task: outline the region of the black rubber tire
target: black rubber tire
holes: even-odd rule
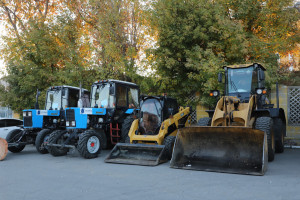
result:
[[[164,152],[168,160],[170,160],[172,156],[173,149],[176,137],[174,136],[168,136],[164,139],[163,143],[165,146]]]
[[[200,118],[197,123],[198,126],[211,126],[211,121],[213,120],[209,117],[203,117],[205,118]]]
[[[22,131],[24,130],[19,129],[15,129],[11,131],[10,131],[6,137],[7,144],[8,143],[13,143],[19,140],[22,135]],[[13,153],[17,153],[22,151],[25,147],[27,145],[22,145],[18,144],[20,145],[8,147],[8,150]],[[19,141],[25,142],[25,138],[23,138]]]
[[[130,143],[130,137],[128,135],[125,140],[125,143]]]
[[[255,128],[257,129],[265,132],[267,136],[268,150],[268,161],[273,161],[275,156],[275,140],[273,126],[273,119],[269,117],[260,117],[256,119]]]
[[[107,139],[105,134],[104,131],[97,131],[97,132],[94,130],[87,130],[80,135],[77,147],[77,149],[82,157],[86,158],[87,159],[96,158],[101,151],[101,149],[106,148],[107,144],[106,146]],[[88,140],[95,135],[98,139],[100,143],[99,145],[100,145],[98,149],[96,149],[96,152],[90,152],[88,149]],[[105,147],[102,147],[103,146]]]
[[[283,153],[284,151],[284,137],[286,133],[286,127],[283,121],[279,118],[275,118],[273,119],[274,123],[274,127],[275,141],[275,152],[278,153]]]
[[[50,135],[48,141],[49,144],[57,144],[62,143],[61,140],[63,141],[63,135],[64,135],[66,131],[60,130],[55,130],[57,131],[53,131]],[[56,156],[61,156],[66,155],[69,150],[68,148],[64,147],[60,147],[48,146],[48,150],[51,155]]]
[[[131,115],[127,116],[124,120],[123,125],[122,123],[121,136],[121,142],[125,142],[126,144],[126,138],[129,137],[128,134],[132,124],[134,120],[133,116]]]
[[[35,146],[38,152],[42,154],[46,154],[50,152],[48,152],[48,147],[45,146],[44,143],[45,138],[48,137],[47,142],[48,142],[50,134],[51,134],[52,130],[48,129],[44,129],[39,132],[38,132],[35,142]]]

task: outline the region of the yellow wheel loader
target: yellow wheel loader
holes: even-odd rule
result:
[[[283,139],[285,135],[285,126],[286,122],[285,117],[284,110],[280,107],[277,99],[277,108],[273,108],[274,104],[269,104],[266,96],[267,92],[265,85],[265,68],[259,63],[238,65],[224,67],[225,73],[225,94],[217,103],[215,110],[207,111],[210,117],[200,119],[197,126],[183,128],[179,130],[177,136],[170,165],[170,167],[175,168],[221,172],[247,174],[256,175],[263,175],[267,168],[267,162],[274,160],[274,152],[283,152]],[[212,91],[211,96],[218,96],[220,91]],[[222,83],[222,74],[220,73],[218,79]],[[275,129],[274,121],[280,125]]]
[[[147,96],[142,96],[141,101],[141,106],[139,119],[134,119],[133,116],[128,116],[125,120],[122,127],[122,135],[127,138],[124,143],[118,143],[113,149],[104,162],[115,163],[154,166],[167,161],[171,159],[172,152],[178,128],[189,126],[191,121],[190,118],[190,108],[178,107],[177,101],[175,99],[164,96],[159,97]]]

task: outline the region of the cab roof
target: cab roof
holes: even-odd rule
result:
[[[103,80],[95,81],[94,84],[101,83],[106,83],[110,82],[117,83],[125,85],[130,85],[131,86],[138,87],[138,85],[134,83],[125,81],[117,80],[113,79],[109,79],[107,80]]]
[[[60,88],[61,88],[61,87],[73,89],[80,90],[80,88],[78,87],[70,86],[66,85],[63,85],[59,86],[52,86],[47,89]],[[85,91],[89,91],[87,89],[81,88]]]
[[[261,68],[265,71],[266,69],[259,63],[254,63],[252,64],[240,64],[232,65],[224,66],[223,69],[224,67],[231,68],[245,68],[256,65]]]

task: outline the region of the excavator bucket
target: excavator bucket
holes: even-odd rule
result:
[[[164,145],[159,145],[139,144],[119,143],[115,145],[115,146],[105,160],[105,162],[112,163],[127,164],[138,165],[151,166],[155,166],[161,163],[169,161],[167,159],[167,158],[164,153]]]
[[[6,140],[2,138],[0,138],[0,161],[4,159],[6,157],[8,150],[8,144]]]
[[[170,167],[175,168],[197,170],[222,172],[252,175],[263,175],[267,168],[268,159],[267,144],[267,135],[262,131],[244,127],[211,127],[193,126],[179,129],[173,151]]]

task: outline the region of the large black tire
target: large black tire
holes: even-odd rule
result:
[[[35,142],[35,146],[38,152],[42,154],[46,154],[50,152],[48,152],[48,147],[44,145],[47,143],[48,143],[49,137],[52,131],[53,130],[48,129],[44,129],[39,132],[38,132]]]
[[[122,123],[121,136],[121,142],[125,142],[126,144],[126,138],[129,137],[128,134],[132,124],[134,120],[133,116],[131,115],[127,116],[124,120],[123,125]]]
[[[6,137],[6,141],[9,143],[14,143],[18,141],[23,134],[23,130],[19,129],[15,129],[11,131],[10,131]],[[8,147],[8,150],[13,153],[17,153],[22,151],[25,147],[27,145],[23,145],[17,144],[19,145],[15,146]],[[21,138],[20,142],[25,142],[25,138],[23,138],[25,137]]]
[[[66,131],[59,130],[55,130],[57,131],[52,132],[49,137],[48,142],[50,144],[63,144],[64,140],[64,135]],[[66,155],[69,149],[65,147],[60,147],[48,146],[48,150],[51,155],[56,156],[61,156]]]
[[[269,117],[260,117],[256,119],[255,128],[257,129],[265,132],[267,136],[268,150],[268,161],[273,161],[275,156],[275,140],[273,126],[273,119]]]
[[[96,132],[95,130],[87,130],[80,135],[77,148],[81,156],[87,159],[96,158],[100,152],[102,148],[105,148],[107,140],[106,136],[104,132],[105,131],[100,131]]]
[[[273,120],[274,122],[274,126],[275,142],[275,152],[278,153],[283,153],[284,151],[284,137],[286,133],[286,127],[282,119],[278,118],[274,118]]]
[[[211,121],[213,120],[209,117],[203,117],[205,118],[200,118],[197,123],[198,126],[211,126]]]
[[[172,156],[173,149],[176,137],[174,136],[168,136],[164,139],[163,143],[165,146],[164,152],[168,160],[170,160]]]

